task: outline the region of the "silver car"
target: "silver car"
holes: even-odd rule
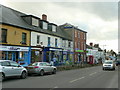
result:
[[[29,76],[31,74],[37,74],[43,76],[45,73],[56,74],[56,72],[57,68],[54,66],[53,66],[46,62],[36,62],[32,64],[30,64],[30,65],[26,67],[28,71]]]
[[[0,70],[2,73],[2,80],[3,80],[7,77],[15,76],[19,76],[24,79],[25,78],[27,77],[27,69],[21,66],[15,62],[10,60],[0,60],[0,66],[2,70]]]
[[[106,60],[103,64],[103,70],[110,69],[115,70],[115,62],[112,60]]]

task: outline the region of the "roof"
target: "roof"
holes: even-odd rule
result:
[[[78,30],[82,32],[87,33],[87,32],[75,26],[68,23],[66,23],[62,25],[59,26],[63,29],[68,28],[72,28]]]
[[[25,16],[31,16],[37,18],[37,17],[32,15],[28,15],[26,14],[12,9],[2,5],[0,5],[0,10],[2,13],[0,16],[0,23],[8,25],[17,27],[32,31],[37,31],[35,32],[43,33],[56,36],[59,37],[69,40],[72,40],[70,36],[62,30],[57,26],[57,32],[53,32],[49,30],[44,30],[39,27],[36,27],[29,24],[22,18]]]

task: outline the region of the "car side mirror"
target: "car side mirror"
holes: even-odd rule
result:
[[[21,65],[18,65],[18,67],[21,67]]]

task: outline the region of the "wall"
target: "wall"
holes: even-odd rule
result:
[[[40,35],[40,42],[43,42],[43,46],[47,47],[48,43],[48,37],[52,38],[51,39],[51,42],[50,43],[51,47],[55,47],[55,37],[57,40],[58,48],[61,48],[62,46],[62,39],[59,37],[54,36],[46,34],[35,32],[32,31],[31,34],[31,46],[36,46],[37,44],[37,35]]]
[[[4,44],[15,45],[28,46],[30,45],[30,31],[23,29],[11,26],[7,25],[0,25],[0,28],[4,28],[7,29],[7,43],[0,43],[0,44]],[[22,41],[22,32],[26,33],[27,35],[27,41],[26,45],[22,45],[20,42]]]

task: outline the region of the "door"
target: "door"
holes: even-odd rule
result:
[[[49,63],[43,63],[43,67],[45,72],[51,72],[52,70],[52,68]]]
[[[5,76],[12,76],[13,74],[13,70],[11,65],[10,67],[10,62],[6,61],[2,62],[1,61],[2,70],[5,74]]]
[[[16,76],[19,75],[17,76],[21,75],[21,72],[23,68],[22,67],[18,67],[19,65],[15,62],[11,61],[10,64],[12,68],[13,69],[12,74]]]

